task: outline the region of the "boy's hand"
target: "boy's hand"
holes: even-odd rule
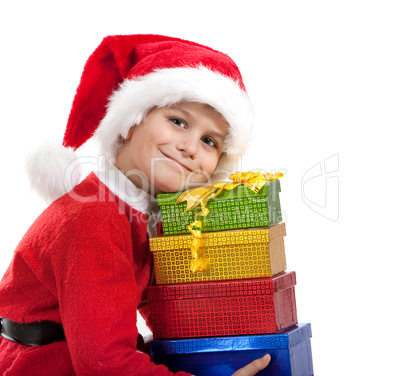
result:
[[[244,367],[235,372],[232,376],[252,376],[256,375],[259,371],[263,370],[269,363],[271,359],[270,355],[268,354],[267,354],[261,358],[255,360],[250,363]]]

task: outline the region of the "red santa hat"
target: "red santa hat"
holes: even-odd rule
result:
[[[31,183],[45,199],[52,201],[59,197],[78,182],[78,178],[66,185],[65,178],[66,167],[76,158],[73,152],[93,136],[99,142],[101,154],[107,158],[116,157],[119,146],[119,136],[125,136],[131,127],[139,124],[153,107],[161,107],[182,101],[193,101],[207,104],[214,108],[225,118],[229,125],[229,132],[217,170],[226,169],[230,171],[239,156],[244,154],[251,136],[253,117],[251,104],[245,89],[239,69],[228,55],[196,43],[176,38],[156,35],[123,35],[106,37],[87,61],[73,102],[64,137],[62,150],[52,147],[30,156],[28,170]]]

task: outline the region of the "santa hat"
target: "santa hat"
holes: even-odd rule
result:
[[[229,125],[229,133],[225,141],[223,152],[217,168],[231,170],[239,156],[244,154],[251,136],[253,117],[251,104],[245,89],[239,69],[230,57],[220,52],[196,43],[176,38],[156,35],[123,35],[106,37],[87,61],[75,96],[66,129],[63,144],[56,150],[52,147],[30,156],[30,164],[28,172],[32,184],[43,198],[52,201],[58,198],[78,183],[78,178],[66,185],[65,178],[65,171],[75,158],[75,150],[82,145],[93,136],[99,142],[101,155],[115,158],[118,151],[120,135],[124,137],[132,126],[139,124],[153,107],[161,107],[182,101],[198,102],[207,104],[216,109],[226,120]]]

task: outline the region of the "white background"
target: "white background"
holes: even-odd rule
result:
[[[0,127],[1,189],[1,225],[0,274],[4,273],[17,243],[44,206],[30,191],[23,171],[26,152],[45,138],[60,144],[72,101],[85,61],[104,36],[114,34],[158,33],[196,41],[228,53],[238,64],[255,107],[256,119],[256,135],[250,153],[244,160],[245,169],[284,170],[281,199],[287,226],[286,246],[288,270],[296,270],[298,282],[296,292],[299,322],[311,322],[313,331],[312,343],[315,372],[317,376],[400,375],[401,301],[400,261],[401,201],[401,159],[402,39],[402,11],[399,1],[233,1],[101,1],[78,1],[58,2],[38,1],[5,2],[1,7],[0,42],[1,123]]]

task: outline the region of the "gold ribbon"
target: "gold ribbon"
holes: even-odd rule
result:
[[[197,187],[183,192],[177,200],[176,205],[186,200],[187,204],[184,213],[200,205],[202,210],[196,214],[194,222],[188,226],[188,228],[193,237],[190,247],[192,259],[190,266],[190,271],[195,272],[207,270],[211,265],[200,249],[202,230],[202,221],[197,219],[198,216],[206,217],[210,211],[206,207],[207,202],[218,195],[224,190],[231,190],[240,185],[244,185],[256,193],[268,182],[276,180],[284,176],[281,172],[271,175],[270,173],[262,174],[258,171],[250,171],[248,172],[239,172],[229,175],[230,182],[218,182],[206,187]]]

